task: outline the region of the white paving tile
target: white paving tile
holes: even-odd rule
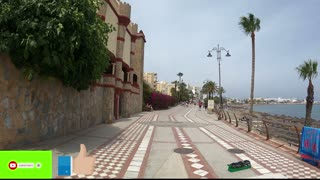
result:
[[[191,166],[195,168],[200,169],[203,167],[204,167],[204,165],[197,163],[193,163]]]
[[[133,161],[129,164],[135,166],[139,166],[140,167],[142,163],[142,161]]]
[[[200,161],[200,160],[196,158],[191,158],[187,160],[194,163],[196,163]]]
[[[193,154],[189,154],[185,156],[187,156],[193,158],[197,157],[199,155]]]
[[[258,168],[260,169],[255,169],[262,174],[270,173],[270,171],[268,169],[264,168]]]
[[[112,174],[107,177],[111,178],[115,178],[117,176],[113,174]]]
[[[136,161],[143,161],[143,158],[139,157],[134,157],[133,160]]]
[[[204,176],[208,174],[208,172],[200,169],[201,170],[197,170],[193,172],[193,173],[203,177]]]
[[[102,174],[98,174],[103,177],[107,176],[107,174],[105,173],[100,173]],[[80,177],[80,176],[79,175],[79,177]]]

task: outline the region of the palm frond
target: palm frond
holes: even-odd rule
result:
[[[250,23],[252,23],[250,24],[254,23],[255,19],[254,15],[252,13],[248,13],[248,17],[250,18],[248,18]]]
[[[257,18],[256,17],[255,26],[256,31],[259,31],[260,29],[260,20],[261,19]]]
[[[244,17],[240,17],[240,20],[239,24],[241,28],[242,30],[243,28],[244,33],[247,35],[254,33],[255,31],[259,31],[260,29],[260,19],[256,18],[255,17],[252,13],[248,13],[248,17],[242,16]]]
[[[247,18],[248,17],[242,16],[244,17],[240,17],[239,27],[240,25],[240,27],[246,35],[249,35],[251,32],[249,26],[250,26],[249,21]]]
[[[299,75],[300,78],[304,80],[309,79],[307,80],[311,80],[315,78],[316,76],[317,78],[318,73],[317,69],[318,65],[317,61],[313,61],[310,59],[307,61],[303,61],[305,62],[295,69],[298,71]]]

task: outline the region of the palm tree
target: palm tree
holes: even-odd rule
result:
[[[217,89],[217,92],[220,96],[220,93],[222,98],[222,94],[227,92],[226,91],[223,87],[221,87]],[[223,103],[223,98],[218,100],[221,101],[222,99],[222,105]]]
[[[217,89],[217,93],[219,94],[222,93],[220,94],[226,93],[226,90],[222,87],[221,87]]]
[[[295,69],[298,71],[300,78],[302,78],[304,80],[308,79],[309,83],[307,91],[306,104],[306,113],[304,125],[307,126],[311,126],[311,115],[314,98],[314,88],[312,83],[312,79],[313,79],[318,75],[317,68],[318,64],[317,61],[313,61],[310,59],[307,61],[306,61],[298,67]]]
[[[218,88],[217,89],[217,85],[216,83],[212,81],[210,81],[206,82],[203,86],[203,88],[202,88],[204,93],[208,93],[209,94],[208,99],[209,99],[214,96],[212,95],[217,92]]]
[[[246,35],[251,35],[252,45],[252,70],[251,83],[251,87],[250,100],[251,98],[250,105],[250,114],[252,115],[253,110],[253,106],[254,88],[254,83],[255,65],[255,32],[260,30],[260,19],[256,18],[255,17],[253,14],[249,13],[248,16],[249,17],[242,16],[240,19],[239,25],[243,30]]]

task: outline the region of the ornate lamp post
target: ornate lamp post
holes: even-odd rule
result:
[[[207,57],[212,57],[212,56],[211,52],[214,51],[216,51],[217,55],[217,60],[219,64],[219,90],[221,87],[221,76],[220,67],[221,55],[221,51],[223,51],[227,52],[226,57],[230,57],[231,55],[229,54],[229,50],[227,50],[223,47],[219,47],[219,43],[218,46],[213,48],[208,54]],[[222,92],[219,93],[220,97],[220,107],[221,111],[223,109],[222,100],[223,100],[222,97]],[[220,114],[218,118],[219,119],[221,119]]]

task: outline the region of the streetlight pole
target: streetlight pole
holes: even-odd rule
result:
[[[221,51],[223,51],[227,52],[226,57],[230,57],[231,55],[229,54],[229,50],[227,50],[223,47],[220,47],[218,43],[218,46],[213,48],[208,54],[207,57],[212,57],[211,53],[212,51],[216,51],[217,55],[217,59],[219,66],[219,89],[220,93],[219,91],[220,99],[220,108],[222,111],[223,107],[222,102],[223,101],[221,88],[221,72],[220,67],[221,55]],[[220,114],[218,118],[219,119],[221,119]]]
[[[180,72],[176,75],[179,76],[179,93],[178,95],[179,99],[179,103],[181,100],[181,78],[183,75],[184,74]]]

